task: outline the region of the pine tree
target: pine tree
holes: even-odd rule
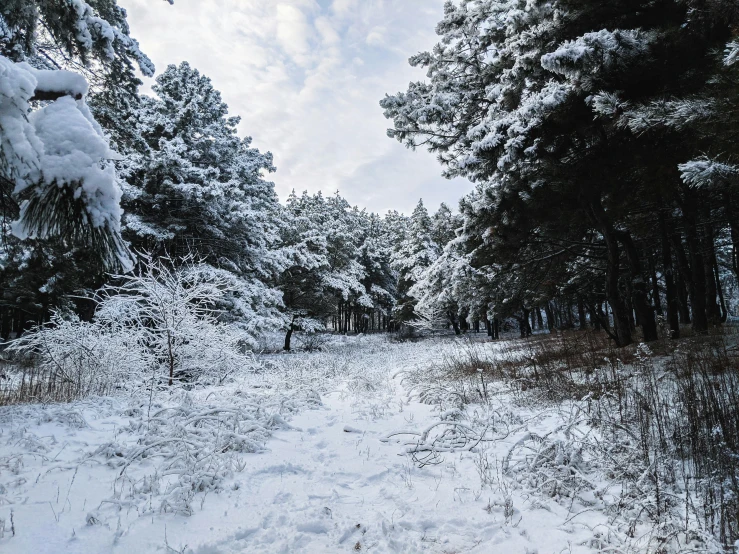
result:
[[[422,200],[419,201],[410,218],[406,234],[393,255],[393,267],[398,273],[398,281],[397,292],[399,298],[393,313],[395,321],[400,324],[406,323],[414,319],[414,309],[417,301],[410,293],[412,287],[421,279],[423,272],[433,264],[439,256],[440,252],[439,245],[432,239],[432,221]]]
[[[0,193],[3,207],[3,260],[0,282],[3,291],[2,320],[3,336],[22,331],[29,323],[47,320],[51,307],[74,306],[85,318],[90,316],[88,307],[82,307],[79,299],[66,300],[69,294],[81,295],[102,285],[105,272],[131,263],[120,237],[119,191],[111,160],[117,158],[100,127],[113,124],[112,102],[135,101],[139,80],[135,75],[136,68],[149,77],[155,69],[130,36],[125,13],[113,0],[52,2],[8,0],[0,12]],[[13,227],[7,224],[13,219],[17,220]]]
[[[660,130],[666,119],[686,124],[706,113],[705,103],[693,97],[712,81],[716,65],[733,59],[731,45],[723,56],[713,54],[731,39],[731,23],[738,15],[731,2],[719,2],[703,9],[674,1],[613,4],[568,1],[544,2],[465,0],[446,4],[444,20],[436,28],[442,39],[433,51],[411,57],[411,63],[428,69],[428,82],[411,83],[407,92],[385,97],[381,104],[395,125],[388,133],[412,148],[423,143],[438,155],[447,176],[466,176],[478,186],[463,207],[465,236],[475,267],[503,270],[518,267],[524,283],[535,284],[580,273],[582,257],[593,254],[604,266],[606,275],[601,284],[579,280],[577,295],[604,294],[614,315],[614,337],[621,346],[631,343],[634,312],[645,341],[658,337],[654,311],[660,292],[648,270],[656,220],[650,220],[644,207],[666,203],[680,212],[681,232],[674,241],[689,286],[695,328],[702,331],[717,312],[717,290],[713,277],[715,230],[709,223],[719,207],[681,181],[678,169],[701,144]],[[503,297],[512,298],[530,289],[514,279]],[[676,92],[686,101],[665,105],[664,97]],[[539,285],[535,289],[558,294],[576,292]],[[689,104],[703,108],[685,119]],[[496,281],[510,281],[504,273]],[[539,298],[535,291],[525,297]]]
[[[273,184],[261,176],[274,170],[271,153],[263,154],[250,146],[251,137],[240,139],[237,134],[238,117],[228,117],[228,108],[208,78],[184,62],[177,66],[171,65],[158,77],[153,88],[157,98],[143,98],[136,116],[136,132],[146,144],[142,152],[133,151],[121,167],[121,176],[125,179],[123,203],[125,210],[124,235],[134,250],[169,256],[175,259],[191,254],[217,270],[230,272],[233,281],[228,313],[249,329],[279,324],[280,294],[271,286],[282,266],[279,249],[279,224],[280,208]]]

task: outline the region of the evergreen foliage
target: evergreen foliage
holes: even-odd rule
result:
[[[546,310],[550,324],[571,325],[573,305],[578,307],[578,319],[605,327],[620,346],[632,343],[635,323],[645,341],[657,339],[657,314],[665,304],[672,335],[679,334],[679,308],[689,309],[694,329],[700,332],[726,318],[721,287],[726,286],[725,239],[730,236],[730,257],[736,259],[736,160],[733,156],[737,111],[736,36],[737,8],[734,2],[677,1],[608,3],[561,0],[550,2],[464,0],[446,3],[444,18],[436,28],[441,40],[433,50],[411,57],[410,64],[427,69],[428,81],[411,83],[407,91],[386,97],[381,104],[394,126],[388,134],[411,147],[425,146],[437,154],[447,176],[465,176],[476,183],[475,191],[462,201],[463,227],[460,263],[472,266],[467,273],[495,315],[516,317],[527,335],[532,311]],[[476,281],[476,270],[488,275],[487,284]],[[605,318],[604,302],[613,316]]]

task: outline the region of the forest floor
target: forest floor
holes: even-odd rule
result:
[[[0,551],[7,554],[82,553],[166,553],[225,554],[246,552],[325,553],[341,552],[536,553],[619,551],[612,523],[591,492],[576,495],[540,494],[509,469],[515,462],[515,446],[533,435],[543,436],[556,430],[573,415],[563,406],[546,407],[513,400],[503,391],[471,374],[468,393],[487,396],[488,400],[451,409],[428,387],[421,393],[416,385],[427,368],[469,344],[449,336],[399,344],[381,336],[338,338],[322,352],[264,355],[257,368],[236,376],[230,384],[198,390],[89,399],[64,405],[26,405],[0,408]],[[514,343],[491,343],[478,336],[475,345],[493,360]],[[495,422],[495,440],[480,440],[480,421]],[[439,451],[423,450],[434,439]]]

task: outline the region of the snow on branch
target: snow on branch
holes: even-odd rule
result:
[[[79,237],[85,236],[102,244],[103,249],[122,260],[126,260],[126,252],[119,238],[121,211],[120,204],[121,192],[111,160],[120,158],[110,148],[101,128],[94,119],[84,100],[88,82],[82,76],[68,71],[47,71],[37,70],[24,63],[15,63],[0,55],[0,176],[13,185],[12,193],[21,200],[20,214],[12,230],[19,238],[37,237],[41,238],[57,235]],[[31,110],[30,102],[35,99],[56,99],[39,109]]]
[[[414,309],[415,318],[406,324],[417,329],[430,331],[437,330],[442,330],[446,328],[448,323],[448,316],[442,307],[436,304],[419,302]]]
[[[724,62],[726,66],[732,65],[738,61],[739,61],[739,39],[731,41],[727,45],[724,54]]]
[[[87,52],[95,49],[101,52],[104,59],[113,60],[119,52],[124,51],[129,56],[136,61],[143,75],[149,77],[154,75],[155,68],[152,62],[140,49],[138,41],[128,35],[126,28],[121,28],[120,24],[114,24],[96,14],[96,10],[89,4],[83,0],[64,0],[63,3],[68,5],[70,18],[76,18],[73,22],[76,40],[80,49]]]
[[[683,130],[699,122],[709,121],[717,116],[721,111],[721,107],[712,99],[696,97],[691,97],[676,99],[662,99],[639,105],[635,105],[621,99],[616,93],[600,92],[592,97],[591,106],[596,116],[613,119],[618,127],[627,129],[638,135],[656,129],[673,129],[677,131]]]
[[[556,51],[545,54],[541,57],[541,66],[545,69],[574,80],[584,80],[583,84],[587,89],[587,82],[594,76],[605,70],[610,70],[646,54],[653,39],[653,35],[639,30],[620,30],[610,31],[603,29],[596,32],[588,33],[574,40],[563,43]]]
[[[720,186],[731,184],[739,182],[739,166],[720,162],[706,157],[702,157],[679,165],[682,181],[689,186],[696,188]]]
[[[42,70],[36,69],[25,63],[19,63],[18,66],[32,74],[36,81],[36,87],[33,97],[29,100],[55,100],[63,96],[69,96],[73,97],[77,100],[81,100],[88,92],[88,84],[86,80],[83,76],[71,71],[63,70]]]

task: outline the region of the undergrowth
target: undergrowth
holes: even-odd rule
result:
[[[433,365],[406,373],[405,383],[420,400],[437,406],[441,415],[439,423],[418,433],[407,433],[406,449],[419,466],[437,462],[443,452],[469,450],[482,456],[488,443],[515,437],[515,443],[496,469],[513,485],[537,496],[552,498],[568,506],[575,522],[580,511],[602,510],[612,522],[607,532],[594,532],[590,547],[625,552],[734,552],[739,533],[739,368],[735,335],[731,329],[672,343],[666,341],[617,350],[604,335],[592,332],[567,332],[497,345],[472,341],[462,342]],[[549,432],[536,434],[511,419],[511,402],[557,418],[559,424]]]

